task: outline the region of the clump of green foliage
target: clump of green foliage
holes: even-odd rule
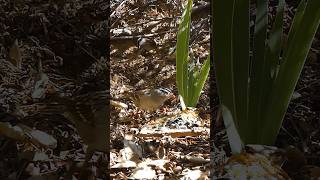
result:
[[[188,107],[195,107],[197,104],[202,90],[209,73],[210,67],[210,59],[209,55],[201,68],[195,63],[195,59],[189,55],[189,47],[190,29],[190,25],[192,5],[192,0],[188,0],[188,4],[184,10],[181,21],[179,27],[177,36],[176,53],[176,81],[180,98],[183,102],[181,103]]]
[[[226,126],[230,144],[234,152],[240,152],[242,144],[273,144],[280,128],[290,100],[304,64],[314,36],[319,25],[320,19],[320,0],[301,0],[291,25],[288,37],[287,46],[283,46],[283,21],[285,4],[285,0],[279,0],[276,15],[271,29],[268,30],[268,1],[264,0],[257,0],[254,28],[253,34],[250,34],[250,15],[249,10],[250,0],[231,0],[227,1],[217,0],[212,1],[213,25],[213,33],[214,63],[223,118]]]

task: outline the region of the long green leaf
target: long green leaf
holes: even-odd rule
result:
[[[271,87],[272,85],[272,81],[276,78],[278,65],[279,65],[281,48],[282,47],[283,27],[283,18],[284,14],[285,0],[279,0],[276,17],[271,30],[269,34],[269,38],[267,44],[267,52],[266,57],[267,65],[267,69],[269,69],[269,75],[267,79],[268,86]]]
[[[213,10],[213,31],[214,57],[214,61],[217,83],[217,87],[220,100],[221,107],[227,110],[226,113],[222,113],[225,124],[232,122],[235,128],[231,132],[227,131],[229,137],[238,137],[233,135],[238,128],[238,123],[235,112],[236,112],[235,100],[234,87],[233,60],[234,56],[233,55],[233,22],[234,14],[233,16],[235,0],[222,1],[216,0],[212,2]],[[229,141],[231,149],[233,153],[239,153],[239,149],[241,149],[241,145],[236,142],[241,142],[240,138],[236,140],[232,138]]]
[[[201,91],[203,88],[206,80],[209,74],[210,68],[210,56],[209,54],[206,60],[202,66],[200,72],[198,72],[198,74],[195,79],[193,86],[194,87],[193,92],[192,100],[190,104],[191,104],[191,107],[195,107],[199,99],[201,92]]]
[[[262,113],[264,101],[265,97],[264,96],[266,91],[269,91],[268,87],[266,87],[264,83],[267,78],[267,74],[265,54],[266,44],[265,46],[267,32],[268,18],[267,9],[268,11],[268,1],[264,0],[257,0],[257,10],[255,22],[254,42],[253,57],[251,72],[250,76],[250,80],[249,111],[249,120],[252,128],[249,132],[250,134],[244,138],[245,143],[256,143],[260,137],[257,136],[260,132],[262,121]]]
[[[204,83],[208,76],[208,73],[202,75],[202,72],[198,69],[200,69],[195,63],[195,59],[192,52],[188,52],[189,47],[190,21],[192,2],[193,1],[189,0],[187,5],[183,13],[181,23],[180,22],[177,38],[177,59],[176,57],[177,65],[177,70],[176,75],[177,83],[179,94],[182,98],[186,106],[191,107],[195,107],[199,98],[202,89],[204,85]],[[210,64],[209,66],[205,66],[204,69],[209,68]]]
[[[214,62],[217,81],[217,86],[220,99],[220,103],[228,108],[233,115],[235,107],[234,109],[233,76],[233,67],[232,63],[233,55],[232,44],[233,12],[234,0],[230,1],[213,1],[213,34],[214,54]]]
[[[187,94],[187,90],[188,68],[188,49],[189,45],[190,27],[190,20],[192,4],[192,0],[188,0],[188,4],[183,13],[181,22],[180,22],[177,36],[176,57],[176,79],[179,93],[183,98],[188,97]]]
[[[188,103],[188,107],[193,107],[196,105],[193,105],[192,101],[194,94],[195,88],[194,84],[196,84],[199,74],[199,72],[193,69],[194,70],[190,71],[189,75],[188,88],[188,97],[185,97],[189,100]]]
[[[262,131],[262,142],[266,144],[273,144],[276,138],[286,111],[293,92],[301,72],[311,45],[312,41],[320,22],[320,0],[308,0],[306,7],[301,20],[297,27],[293,27],[291,28],[296,29],[293,37],[288,47],[287,55],[285,58],[283,63],[280,68],[279,73],[275,81],[274,87],[271,92],[270,103],[267,107],[264,119],[265,122]]]
[[[188,86],[187,90],[188,90],[187,94],[188,96],[184,98],[188,99],[188,104],[187,102],[188,107],[195,107],[195,105],[193,105],[192,101],[194,94],[195,87],[194,84],[196,84],[199,75],[199,71],[198,68],[195,63],[195,58],[191,48],[191,50],[189,54],[190,58],[189,59],[189,63]]]
[[[280,59],[280,54],[282,45],[283,25],[283,20],[285,1],[283,0],[279,0],[276,17],[271,30],[269,34],[269,38],[267,42],[266,57],[266,75],[265,73],[266,78],[264,84],[265,82],[265,87],[269,87],[268,91],[264,91],[264,97],[263,101],[265,105],[269,103],[268,102],[270,98],[270,90],[273,86],[273,84],[278,72],[279,63]],[[264,117],[268,115],[264,115],[265,111],[262,110],[262,121]],[[269,122],[263,121],[260,123],[264,124]],[[261,139],[257,142],[263,143]],[[258,136],[261,138],[262,134]]]
[[[183,79],[184,89],[183,87],[184,93],[182,94],[184,94],[183,98],[184,98],[186,104],[188,107],[190,102],[189,87],[190,89],[189,82],[190,75],[189,70],[189,66],[188,68],[190,60],[187,56],[187,58],[183,65],[183,69],[184,73]]]
[[[249,60],[250,37],[249,22],[250,18],[249,13],[249,0],[236,0],[235,2],[233,20],[233,64],[234,80],[235,96],[236,116],[239,122],[241,120],[238,124],[239,129],[239,133],[244,137],[250,135],[248,129],[246,128],[250,126],[250,122],[248,120],[248,89],[249,67]]]
[[[301,0],[298,7],[292,23],[289,33],[287,43],[287,45],[292,44],[292,41],[294,37],[296,34],[298,27],[300,26],[301,20],[303,16],[305,9],[306,5],[306,1],[305,0]],[[286,57],[288,52],[287,48],[285,49],[284,50],[284,56],[282,57]]]

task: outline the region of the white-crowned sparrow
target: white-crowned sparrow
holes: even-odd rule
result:
[[[83,92],[77,94],[73,97],[61,97],[63,98],[56,97],[51,100],[51,102],[41,103],[35,103],[31,105],[25,107],[21,107],[24,111],[28,111],[28,115],[35,115],[48,116],[61,115],[67,120],[73,123],[75,128],[85,144],[87,145],[86,154],[84,163],[81,167],[77,167],[77,164],[73,164],[69,170],[66,179],[71,178],[71,176],[74,172],[79,171],[81,172],[79,179],[85,179],[92,174],[88,168],[88,163],[90,159],[95,151],[105,152],[107,151],[108,133],[109,135],[108,128],[108,118],[109,113],[108,110],[108,99],[107,99],[109,92],[105,90],[97,91]]]
[[[140,91],[139,91],[132,93],[132,97],[131,97],[135,105],[136,106],[141,109],[148,111],[154,111],[164,104],[163,103],[171,97],[173,96],[173,94],[170,89],[166,88],[158,88],[156,89],[147,89]]]
[[[142,37],[140,37],[137,42],[138,44],[139,51],[142,53],[147,53],[151,51],[152,50],[156,50],[157,48],[156,42],[155,41],[148,38]]]
[[[105,152],[107,147],[107,129],[108,121],[107,117],[108,113],[108,104],[107,100],[108,92],[106,91],[99,91],[95,92],[91,92],[75,97],[73,102],[75,103],[73,107],[69,106],[77,113],[78,117],[72,120],[71,120],[75,125],[80,135],[88,146],[88,151],[92,153],[94,150],[99,151]]]
[[[105,154],[107,150],[108,134],[109,134],[108,127],[109,114],[108,109],[108,102],[107,98],[109,93],[106,91],[97,91],[93,92],[90,92],[76,96],[72,100],[67,106],[67,111],[64,112],[64,116],[72,122],[75,126],[79,134],[84,142],[87,146],[86,157],[84,164],[81,168],[80,179],[85,179],[92,174],[87,165],[90,159],[95,151],[105,152]],[[72,173],[74,171],[73,168],[69,171]]]

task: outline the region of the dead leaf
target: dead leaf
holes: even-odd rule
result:
[[[34,161],[48,161],[49,159],[48,155],[44,152],[35,152],[35,154],[33,160]]]
[[[136,168],[137,165],[136,164],[134,161],[126,160],[128,161],[124,161],[116,164],[111,167],[111,169],[115,169],[128,168]]]
[[[115,107],[127,109],[128,107],[128,105],[124,103],[118,101],[110,100],[110,104]]]
[[[185,170],[184,170],[182,174],[184,175],[182,179],[186,179],[195,180],[201,179],[205,180],[209,179],[207,173],[205,172],[203,172],[199,170],[193,170],[187,169]]]
[[[53,149],[56,148],[57,144],[57,140],[52,136],[42,131],[38,130],[33,130],[30,132],[31,140],[31,141],[35,142],[37,144],[41,144],[43,146],[53,148]]]
[[[4,134],[3,135],[18,141],[25,142],[30,142],[33,144],[38,145],[44,147],[48,147],[55,148],[57,145],[57,141],[55,138],[48,134],[39,130],[35,130],[27,126],[22,124],[12,125],[8,122],[0,122],[0,134]]]
[[[134,179],[154,179],[156,178],[156,174],[155,169],[154,171],[151,167],[147,166],[143,166],[145,167],[139,167],[133,170],[133,172],[129,178]]]
[[[35,99],[40,99],[45,97],[46,89],[47,91],[47,86],[49,82],[49,79],[47,75],[43,73],[41,73],[38,78],[40,79],[37,81],[36,81],[34,89],[32,93],[32,98]]]
[[[19,69],[21,69],[21,64],[22,60],[21,51],[18,44],[18,40],[16,39],[11,47],[9,52],[10,62]]]
[[[0,122],[0,134],[1,134],[7,137],[11,138],[15,140],[22,141],[24,140],[24,133],[22,128],[18,126],[13,126],[8,122]]]

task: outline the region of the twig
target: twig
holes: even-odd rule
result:
[[[126,0],[122,1],[119,5],[119,7],[118,5],[116,9],[115,7],[115,10],[110,14],[110,18],[111,17],[115,16],[116,11],[124,5],[127,1],[128,0]]]
[[[145,24],[156,21],[161,21],[159,23],[165,20],[170,20],[178,17],[165,17],[163,18],[150,19],[146,22],[142,22],[134,24],[133,26],[136,26]]]
[[[84,48],[83,47],[82,45],[81,45],[75,44],[88,55],[93,59],[96,61],[94,62],[98,62],[99,60],[90,53]],[[60,28],[56,27],[57,30],[62,34],[67,37],[72,38],[72,37],[64,33]],[[66,23],[72,27],[72,28],[76,30],[74,26],[71,24],[67,22]]]
[[[79,46],[81,50],[82,50],[89,56],[97,62],[100,61],[90,53],[84,48],[80,45]]]
[[[170,30],[157,33],[142,35],[126,36],[115,37],[115,36],[110,37],[110,41],[117,40],[135,39],[146,37],[153,37],[168,33],[172,32],[176,32],[178,30],[176,29],[172,30]]]
[[[307,85],[308,86],[305,86],[295,91],[297,91],[298,92],[304,89],[308,88],[312,85],[316,84],[316,83],[320,82],[320,79],[316,79],[318,80],[315,80]]]

